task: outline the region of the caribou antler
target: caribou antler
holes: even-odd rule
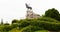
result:
[[[28,6],[27,2],[25,5],[27,6],[25,7],[31,10],[33,8],[29,6]]]

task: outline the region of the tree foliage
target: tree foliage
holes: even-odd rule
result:
[[[50,17],[56,19],[56,20],[60,20],[60,16],[58,10],[57,10],[54,8],[50,9],[48,9],[45,13],[46,18],[47,17]]]
[[[12,24],[17,23],[18,23],[18,20],[14,19],[13,21],[12,19]]]

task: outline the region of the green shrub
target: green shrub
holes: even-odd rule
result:
[[[30,25],[39,27],[47,30],[53,30],[53,31],[57,30],[55,31],[60,30],[60,22],[54,19],[46,17],[41,17],[43,18],[35,19],[25,19],[24,21],[20,22],[20,27],[24,27],[23,28]]]
[[[41,28],[37,26],[33,26],[29,25],[30,26],[27,26],[22,29],[21,28],[21,32],[34,32],[34,31],[42,29],[43,28]]]

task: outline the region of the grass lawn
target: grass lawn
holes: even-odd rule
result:
[[[38,31],[34,31],[37,32],[50,32],[47,30],[40,30]]]

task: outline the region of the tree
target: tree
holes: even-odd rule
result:
[[[18,20],[14,19],[13,21],[12,19],[12,24],[20,22]]]
[[[48,9],[45,13],[46,18],[47,17],[50,17],[56,19],[56,20],[60,20],[60,16],[58,10],[57,10],[54,8],[50,9]]]

